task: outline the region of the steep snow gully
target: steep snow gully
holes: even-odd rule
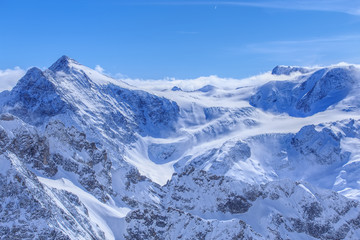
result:
[[[203,77],[193,80],[138,80],[128,79],[116,80],[85,66],[64,55],[46,70],[31,67],[12,90],[0,92],[0,239],[360,239],[360,66],[345,64],[313,68],[278,66],[270,72],[242,80],[220,78],[215,76]]]

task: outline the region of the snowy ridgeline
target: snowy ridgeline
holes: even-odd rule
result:
[[[4,239],[358,239],[360,235],[360,119],[359,109],[360,71],[359,66],[342,64],[323,68],[309,68],[278,66],[271,72],[243,80],[223,79],[213,76],[190,80],[115,80],[64,56],[46,70],[31,68],[12,90],[0,93],[0,235]]]

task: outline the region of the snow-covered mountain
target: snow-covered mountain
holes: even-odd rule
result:
[[[45,71],[35,68],[30,69],[12,90],[0,93],[0,232],[3,239],[315,239],[360,239],[360,233],[360,97],[360,67],[355,65],[343,64],[320,68],[309,68],[278,66],[271,72],[243,80],[223,79],[213,76],[191,80],[142,81],[127,79],[121,81],[110,78],[67,57],[63,56]]]

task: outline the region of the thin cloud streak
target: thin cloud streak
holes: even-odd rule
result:
[[[184,35],[194,35],[199,33],[200,32],[192,31],[177,31],[174,33]]]
[[[298,44],[317,43],[336,42],[341,42],[355,40],[360,40],[360,35],[340,35],[342,36],[337,36],[325,38],[308,39],[304,40],[299,40],[281,41],[276,41],[270,42],[268,43],[275,44],[287,44],[289,45],[294,44]]]
[[[262,8],[284,9],[293,10],[314,11],[318,11],[339,12],[354,15],[360,15],[360,3],[356,1],[346,0],[319,0],[315,1],[311,0],[288,0],[286,1],[275,1],[259,2],[251,1],[253,2],[241,1],[187,1],[165,2],[145,2],[139,4],[148,5],[166,5],[170,6],[183,5],[198,5],[231,6],[255,7]]]
[[[262,61],[275,62],[278,64],[320,65],[325,64],[330,64],[334,62],[339,62],[343,61],[348,62],[358,62],[360,59],[350,58],[348,56],[355,56],[357,51],[360,55],[360,44],[360,35],[346,35],[342,36],[337,36],[326,38],[321,38],[287,41],[274,41],[250,44],[237,48],[227,49],[230,53],[240,55],[249,54],[258,56]]]
[[[321,48],[320,49],[338,46],[339,45],[346,46],[350,42],[356,42],[360,40],[360,35],[344,35],[342,36],[337,36],[326,38],[320,38],[300,40],[277,41],[273,41],[261,43],[257,43],[246,45],[245,49],[252,51],[264,52],[268,53],[287,52],[292,52],[303,51],[305,47],[311,50],[316,52],[319,48],[315,48],[310,46],[320,46]],[[336,48],[332,48],[328,50],[336,50]]]

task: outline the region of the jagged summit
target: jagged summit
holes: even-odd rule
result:
[[[19,80],[18,85],[22,83],[24,84],[29,84],[29,82],[34,81],[39,78],[43,76],[43,71],[40,69],[36,67],[33,67],[29,69],[23,77]],[[27,83],[23,83],[24,81]]]
[[[119,80],[116,80],[110,77],[91,68],[86,66],[67,56],[65,54],[61,57],[45,71],[47,75],[51,76],[51,79],[56,82],[66,82],[68,81],[73,82],[77,82],[83,87],[89,87],[95,85],[93,84],[100,85],[104,85],[113,84],[118,86],[127,87],[131,86]]]
[[[66,71],[73,65],[82,65],[75,60],[65,55],[61,56],[56,62],[49,67],[49,70],[56,72],[59,71]]]
[[[34,73],[35,74],[42,73],[42,70],[36,67],[33,67],[29,69],[26,74],[33,74]]]
[[[296,72],[303,73],[307,73],[315,69],[309,68],[296,66],[292,66],[278,65],[272,70],[272,74],[275,75],[290,75],[292,73]]]

